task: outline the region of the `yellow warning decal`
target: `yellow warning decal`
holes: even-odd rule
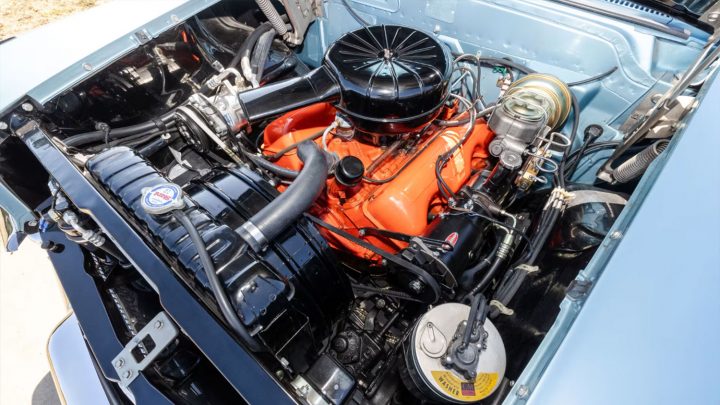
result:
[[[449,370],[443,370],[441,371],[431,371],[432,376],[444,392],[451,397],[464,402],[471,402],[478,401],[485,398],[491,394],[498,382],[498,373],[479,373],[474,381],[465,381]]]

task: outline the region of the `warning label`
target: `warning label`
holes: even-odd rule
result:
[[[433,377],[439,386],[445,393],[451,397],[464,402],[474,402],[485,398],[492,393],[498,382],[498,373],[479,373],[474,381],[465,381],[449,370],[443,370],[441,371],[430,371]]]

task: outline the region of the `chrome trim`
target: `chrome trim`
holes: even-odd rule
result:
[[[96,405],[111,404],[104,389],[74,313],[70,313],[55,329],[50,336],[47,343],[47,353],[51,372],[60,401],[65,404],[91,404]]]

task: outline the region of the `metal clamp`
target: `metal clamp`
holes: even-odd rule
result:
[[[134,380],[148,365],[154,361],[157,357],[179,334],[178,329],[166,314],[167,313],[161,311],[141,330],[128,342],[120,353],[113,359],[112,363],[120,379],[119,384],[123,387],[129,386]]]

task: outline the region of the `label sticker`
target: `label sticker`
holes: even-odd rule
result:
[[[151,191],[146,194],[145,199],[145,203],[150,207],[164,207],[168,205],[172,204],[173,200],[178,197],[178,191],[175,187],[167,186],[161,186],[151,190]]]
[[[182,199],[182,190],[178,185],[171,183],[166,183],[164,184],[160,184],[150,188],[143,189],[141,203],[146,212],[153,214],[161,214],[169,212],[175,209],[179,209],[184,207],[184,203]]]
[[[459,238],[459,236],[458,232],[451,232],[444,240],[444,242],[454,247],[455,247],[456,244]]]
[[[481,400],[490,395],[496,387],[499,378],[497,373],[479,373],[474,381],[465,381],[449,370],[443,370],[441,371],[431,371],[431,374],[438,385],[445,394],[453,398],[463,402],[473,402]]]

